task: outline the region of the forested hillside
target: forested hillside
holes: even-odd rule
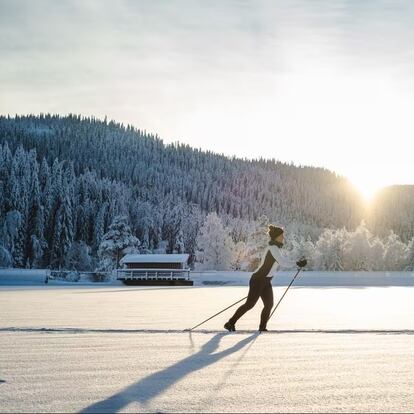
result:
[[[50,166],[55,160],[72,162],[76,177],[87,169],[95,172],[98,179],[105,178],[125,183],[136,199],[158,203],[168,194],[187,203],[195,203],[204,211],[216,211],[219,215],[226,214],[244,219],[254,220],[264,213],[271,219],[287,222],[292,220],[320,227],[339,226],[353,227],[359,223],[361,214],[358,196],[348,185],[345,180],[325,169],[308,167],[297,167],[272,160],[262,160],[250,161],[218,155],[214,153],[197,150],[181,144],[165,145],[161,139],[129,126],[76,116],[63,117],[46,115],[37,117],[0,118],[0,143],[7,142],[13,152],[20,144],[27,150],[36,148],[38,162],[45,158]],[[269,154],[272,158],[277,158],[277,154]]]
[[[292,165],[276,161],[278,154],[268,154],[274,159],[246,160],[194,149],[178,143],[167,145],[158,137],[132,127],[111,122],[71,115],[67,116],[41,115],[42,116],[0,117],[0,216],[2,255],[10,256],[14,266],[25,267],[71,267],[71,257],[97,258],[103,237],[116,217],[124,216],[142,251],[162,249],[168,252],[188,251],[194,261],[198,234],[208,212],[216,212],[230,233],[234,243],[246,242],[257,229],[258,223],[273,222],[287,227],[292,235],[315,241],[325,228],[354,230],[365,216],[365,210],[360,197],[345,179],[325,169]],[[412,203],[408,198],[406,210],[408,215],[388,214],[386,200],[381,207],[376,207],[377,217],[368,221],[375,228],[386,232],[391,226],[407,240],[412,236]],[[402,194],[398,200],[406,200]]]
[[[371,206],[367,210],[366,217],[368,226],[376,234],[382,237],[386,236],[390,229],[400,236],[403,241],[408,241],[414,236],[414,185],[398,185],[385,188],[379,192]]]

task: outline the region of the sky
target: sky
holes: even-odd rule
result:
[[[73,113],[117,120],[158,135],[167,143],[179,141],[193,147],[245,158],[274,158],[281,161],[327,168],[347,177],[368,198],[383,186],[397,184],[414,184],[412,141],[414,126],[412,115],[414,104],[414,3],[410,0],[292,0],[286,1],[176,0],[109,1],[105,0],[0,0],[0,114]]]

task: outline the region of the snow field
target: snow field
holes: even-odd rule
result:
[[[405,287],[373,288],[316,288],[292,287],[269,325],[273,332],[260,335],[252,331],[233,334],[222,332],[222,325],[232,312],[232,308],[190,334],[180,330],[192,326],[247,294],[246,287],[145,288],[139,287],[64,287],[47,285],[32,287],[1,287],[0,292],[1,313],[0,332],[0,412],[38,411],[43,412],[209,412],[408,412],[414,408],[414,362],[411,357],[414,346],[414,304],[412,300],[413,288]],[[256,330],[261,307],[260,303],[240,320],[237,328],[244,330]],[[274,287],[275,297],[280,297],[285,287]]]
[[[302,271],[295,280],[295,286],[307,286],[342,287],[346,286],[363,287],[386,286],[414,286],[414,272],[380,271],[375,272],[357,271]],[[240,271],[191,271],[191,280],[193,280],[195,286],[248,286],[252,272]],[[0,269],[0,286],[7,286],[5,285],[13,286],[44,285],[45,280],[49,272],[45,269],[11,269]],[[92,282],[88,273],[82,273],[78,282],[68,282],[61,280],[49,279],[48,283],[51,285],[92,285],[96,287],[114,286],[123,286],[121,281],[115,280],[108,282]],[[288,271],[278,271],[276,276],[272,282],[274,286],[287,286],[290,282],[296,271],[295,269]]]

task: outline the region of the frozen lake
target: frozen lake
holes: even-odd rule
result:
[[[403,412],[412,411],[414,406],[414,288],[407,286],[375,287],[292,287],[268,326],[271,332],[259,335],[253,331],[257,328],[261,303],[239,321],[237,334],[224,333],[221,328],[233,309],[207,323],[191,334],[182,331],[248,294],[245,286],[156,288],[150,287],[41,285],[37,286],[0,286],[0,412],[7,412],[138,412],[331,412]],[[274,290],[276,300],[283,292],[285,287],[277,286]]]

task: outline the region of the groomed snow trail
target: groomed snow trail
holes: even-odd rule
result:
[[[410,412],[414,406],[414,317],[413,288],[292,288],[269,325],[272,332],[258,335],[255,331],[261,307],[260,303],[239,322],[238,331],[234,334],[222,332],[222,326],[232,309],[191,333],[182,331],[245,295],[246,287],[194,288],[137,288],[131,287],[83,288],[46,286],[38,287],[1,288],[0,359],[0,412],[304,412]],[[283,293],[284,288],[275,288],[275,297]]]

